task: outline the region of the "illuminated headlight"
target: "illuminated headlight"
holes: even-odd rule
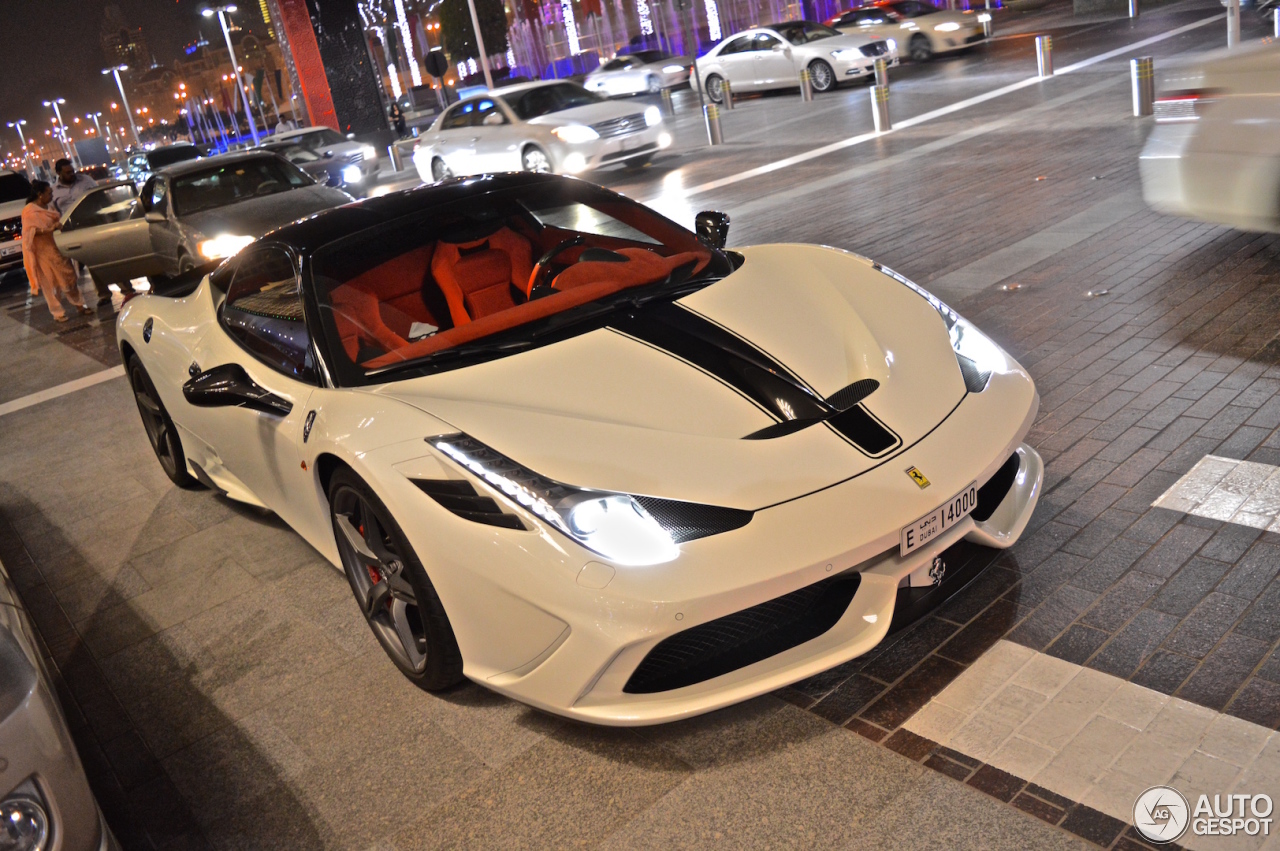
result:
[[[50,827],[48,815],[34,783],[29,780],[20,785],[10,797],[0,803],[0,847],[6,851],[42,851],[47,848],[50,835]]]
[[[977,21],[981,23],[985,23],[992,20],[992,16],[986,12],[982,12],[977,15]]]
[[[649,106],[644,113],[645,122],[647,126],[652,127],[662,123],[662,117],[661,112],[657,106]]]
[[[897,51],[897,45],[896,40],[888,37],[885,41],[889,52],[892,53]]]
[[[577,152],[572,152],[565,156],[562,165],[565,172],[572,173],[577,173],[583,171],[587,165],[586,157],[582,154]]]
[[[363,174],[359,166],[355,165],[348,165],[343,168],[341,172],[342,181],[347,184],[352,184],[360,182],[363,178]]]
[[[673,141],[671,134],[666,132],[661,132],[658,138],[658,147],[664,149],[670,146]]]
[[[961,26],[955,22],[945,22],[935,26],[934,29],[939,32],[950,32],[958,30]]]
[[[364,160],[369,161],[373,161],[377,159],[377,151],[373,146],[367,145],[361,146],[361,150]]]
[[[865,55],[860,48],[847,48],[831,51],[831,56],[835,59],[842,61],[850,61],[856,59],[861,58]]]
[[[222,234],[210,239],[201,241],[198,246],[200,254],[209,260],[226,258],[234,255],[254,241],[254,237],[231,234]]]
[[[552,130],[553,134],[562,141],[569,144],[577,144],[584,143],[599,139],[599,134],[591,127],[578,124],[560,126]]]
[[[617,564],[628,566],[645,566],[669,562],[680,554],[672,536],[633,497],[623,494],[580,489],[558,483],[530,471],[465,435],[459,434],[427,439],[432,446],[536,516],[588,549]]]
[[[674,73],[678,73],[685,69],[685,66],[679,65],[667,65],[662,68],[663,73],[670,74]]]

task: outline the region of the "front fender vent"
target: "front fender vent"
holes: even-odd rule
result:
[[[837,391],[827,398],[827,402],[838,410],[843,411],[852,407],[873,393],[879,387],[879,383],[876,379],[868,378],[856,381]]]
[[[753,516],[753,511],[642,496],[632,496],[634,500],[650,514],[671,536],[674,543],[680,543],[737,529],[749,523]]]
[[[504,512],[499,504],[489,496],[480,495],[470,482],[462,480],[440,480],[414,479],[414,484],[439,504],[457,516],[475,522],[512,529],[523,530],[528,529],[518,516]]]

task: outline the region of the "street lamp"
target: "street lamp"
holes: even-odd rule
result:
[[[47,107],[52,107],[60,133],[60,141],[64,150],[67,155],[73,162],[77,160],[74,150],[69,143],[65,124],[60,113],[59,105],[67,103],[65,98],[55,98],[57,99],[43,101],[43,105]]]
[[[240,68],[233,48],[226,15],[238,11],[235,4],[217,6],[202,10],[202,16],[207,17],[217,16],[223,32],[234,74],[244,105],[251,136],[256,147],[259,143],[259,138],[247,92],[240,74]]]
[[[94,122],[97,133],[101,138],[102,134],[102,128],[99,119],[103,113],[97,112],[86,114],[85,118],[90,119]]]
[[[102,70],[102,75],[113,74],[122,98],[125,114],[134,143],[136,147],[141,147],[141,143],[135,126],[132,119],[132,114],[120,76],[120,71],[127,71],[129,66],[123,64]]]
[[[14,129],[19,135],[24,157],[24,165],[27,170],[30,170],[29,154],[25,136],[22,129],[22,125],[29,123],[24,119],[19,119],[17,122],[11,121],[7,123],[7,126]]]

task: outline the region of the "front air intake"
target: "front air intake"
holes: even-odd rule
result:
[[[478,494],[471,482],[460,480],[421,480],[413,480],[416,486],[438,503],[457,516],[474,522],[512,529],[525,530],[526,526],[518,516],[504,512],[499,504],[490,497]]]

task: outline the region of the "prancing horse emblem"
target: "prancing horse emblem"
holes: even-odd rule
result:
[[[919,469],[913,466],[904,471],[921,489],[927,488],[930,484],[930,482]]]
[[[928,574],[933,581],[933,585],[939,585],[944,577],[946,570],[946,566],[941,556],[935,557],[929,569]]]

